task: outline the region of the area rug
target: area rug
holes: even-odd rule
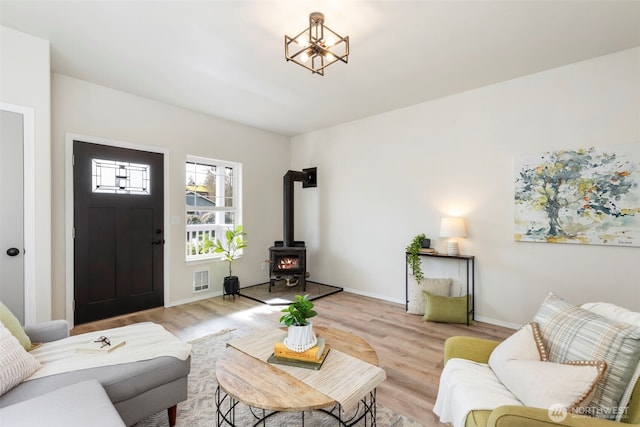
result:
[[[233,330],[225,330],[193,341],[191,370],[188,381],[188,396],[187,400],[178,404],[177,415],[177,427],[203,427],[216,426],[216,410],[214,394],[217,386],[215,374],[215,362],[226,346],[226,342],[237,337]],[[422,425],[377,404],[377,425],[381,427],[422,427]],[[281,413],[267,421],[267,426],[280,427],[296,427],[301,425],[300,414],[292,413]],[[305,412],[305,425],[315,427],[328,427],[337,425],[335,420],[317,411]],[[134,425],[138,427],[168,427],[167,411],[161,411]],[[246,405],[239,405],[236,411],[236,426],[244,427],[254,425],[256,421]]]
[[[318,299],[344,290],[339,287],[322,284],[315,282],[307,281],[305,290],[303,290],[301,285],[292,286],[288,286],[284,280],[275,281],[275,285],[269,293],[269,283],[260,284],[240,289],[240,295],[269,305],[288,305],[295,299],[295,295],[301,295],[308,294],[310,300]]]

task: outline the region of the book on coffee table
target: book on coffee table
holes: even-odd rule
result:
[[[317,338],[317,342],[315,346],[303,352],[298,352],[291,350],[285,345],[284,341],[286,338],[286,334],[282,339],[275,343],[274,348],[274,353],[276,357],[297,360],[308,361],[317,363],[324,354],[325,344],[324,338]]]
[[[267,360],[268,363],[285,365],[290,366],[298,367],[308,369],[319,370],[322,366],[324,362],[329,351],[329,347],[325,345],[323,354],[321,356],[317,361],[297,360],[296,359],[284,358],[276,356],[274,352]]]

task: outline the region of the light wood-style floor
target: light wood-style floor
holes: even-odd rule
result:
[[[342,292],[315,301],[318,316],[313,319],[314,324],[339,328],[360,336],[369,342],[378,354],[380,365],[386,372],[388,378],[377,388],[377,400],[379,404],[393,410],[427,426],[443,426],[432,413],[443,363],[443,349],[445,338],[456,335],[466,335],[498,340],[502,340],[515,332],[510,329],[483,323],[472,326],[423,322],[420,316],[406,314],[403,305],[349,293]],[[278,325],[281,307],[271,307],[246,298],[224,299],[220,296],[175,307],[154,309],[115,318],[79,325],[73,329],[72,334],[76,334],[121,326],[137,322],[148,321],[159,323],[183,340],[188,341],[225,329],[232,328],[243,335],[264,328],[266,324]]]

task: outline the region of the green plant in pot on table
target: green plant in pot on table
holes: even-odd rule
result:
[[[224,278],[224,295],[234,295],[239,293],[239,281],[238,277],[232,275],[232,265],[233,261],[240,257],[242,249],[246,248],[247,244],[243,237],[247,235],[243,230],[243,225],[239,225],[232,229],[228,229],[225,234],[225,239],[224,245],[217,237],[213,247],[215,253],[223,253],[223,259],[228,262],[229,275]]]
[[[423,242],[426,238],[424,234],[419,234],[413,238],[410,244],[406,247],[407,257],[407,263],[411,270],[413,276],[417,283],[420,283],[424,277],[424,275],[421,269],[421,260],[419,254],[420,250],[423,246]]]
[[[281,310],[285,314],[281,316],[280,322],[288,327],[288,334],[284,341],[285,346],[292,351],[303,352],[311,348],[318,343],[312,328],[312,323],[306,319],[317,316],[313,302],[308,299],[309,295],[307,294],[303,296],[296,295],[295,300],[287,307]]]

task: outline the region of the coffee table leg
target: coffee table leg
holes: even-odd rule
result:
[[[376,394],[376,389],[374,389],[360,401],[354,413],[348,419],[343,419],[342,408],[340,404],[335,405],[332,409],[317,409],[322,412],[332,417],[338,421],[338,425],[342,427],[349,427],[356,426],[362,421],[364,426],[375,427],[377,417]],[[240,402],[228,395],[218,386],[215,393],[216,413],[216,426],[235,426],[235,408]],[[268,413],[263,409],[248,406],[251,413],[256,418],[257,422],[254,426],[262,425],[266,427],[266,420],[272,416],[278,414],[278,412],[272,412]],[[305,427],[305,412],[301,411],[301,426]],[[262,412],[262,416],[257,415],[254,411],[254,408]],[[227,408],[223,408],[226,401],[228,405]]]
[[[255,408],[251,406],[247,405],[246,405],[249,410],[253,416],[257,421],[253,426],[254,427],[261,425],[265,427],[266,427],[266,419],[277,412],[273,412],[269,414],[268,415],[266,409]],[[256,411],[261,412],[261,415],[256,414],[255,410]]]
[[[330,409],[318,409],[318,411],[322,412],[332,417],[338,421],[338,425],[342,427],[350,427],[360,425],[375,427],[376,425],[377,414],[376,403],[376,389],[374,389],[362,398],[357,407],[352,414],[349,414],[347,418],[343,418],[342,408],[339,404]]]
[[[216,425],[218,427],[227,425],[231,426],[235,426],[235,407],[239,402],[232,397],[228,395],[218,386],[215,393],[216,413]],[[225,401],[228,402],[228,406],[226,410],[223,407]]]

